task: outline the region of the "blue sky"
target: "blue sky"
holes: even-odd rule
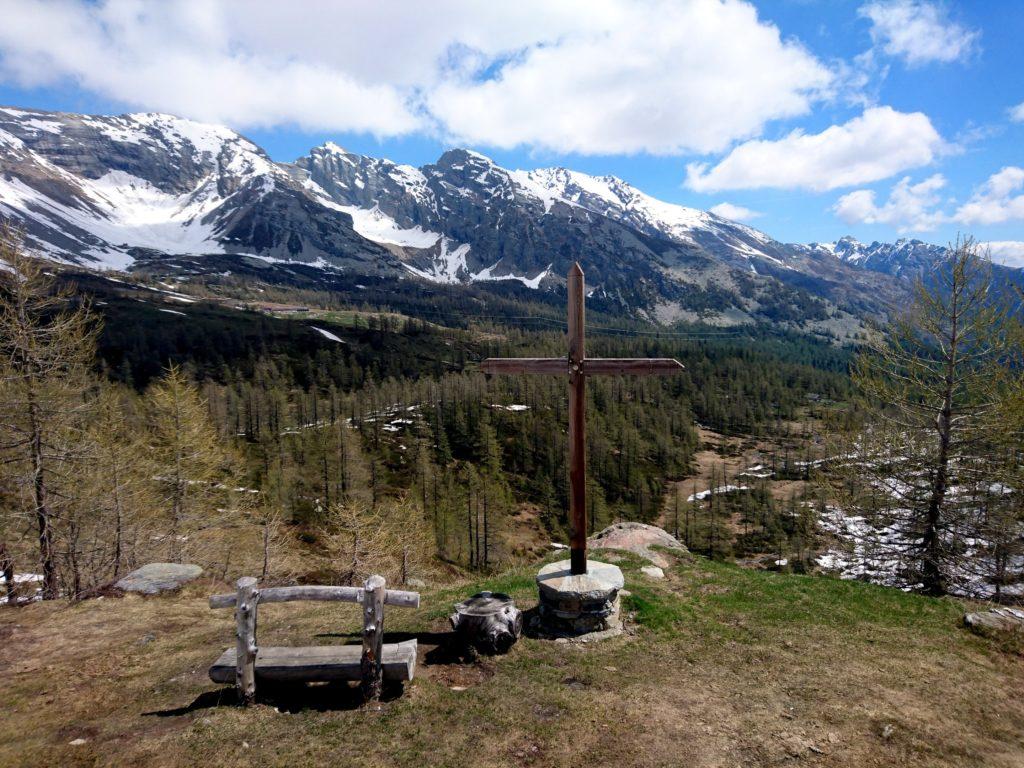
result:
[[[914,0],[571,0],[485,4],[469,0],[285,3],[263,0],[0,0],[0,104],[84,112],[162,111],[233,126],[280,160],[291,160],[328,139],[355,151],[421,166],[450,146],[469,146],[514,169],[561,165],[595,174],[615,174],[660,199],[730,214],[787,241],[827,241],[848,233],[866,241],[907,236],[943,243],[963,231],[991,243],[999,259],[1024,264],[1024,5],[1017,0],[960,3]]]

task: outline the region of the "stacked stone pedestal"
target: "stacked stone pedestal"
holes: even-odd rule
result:
[[[619,615],[619,591],[625,586],[622,572],[617,566],[605,563],[589,561],[586,574],[572,575],[569,560],[565,560],[547,565],[538,573],[537,580],[540,601],[539,612],[542,629],[552,635],[569,637],[620,630],[622,624]]]

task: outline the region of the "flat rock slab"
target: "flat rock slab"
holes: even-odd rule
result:
[[[202,575],[203,570],[200,566],[191,564],[161,563],[152,563],[143,566],[128,574],[116,583],[116,587],[127,592],[136,592],[150,595],[177,589]]]
[[[557,601],[572,599],[585,601],[606,599],[624,586],[624,578],[620,569],[615,565],[589,560],[586,574],[572,575],[570,559],[545,565],[539,572],[536,580],[542,596]]]
[[[588,539],[588,547],[625,550],[641,556],[662,569],[671,565],[669,559],[663,554],[651,549],[652,545],[685,553],[687,549],[677,539],[662,529],[655,526],[634,522],[615,523]]]
[[[1024,633],[1024,610],[1004,607],[998,607],[987,611],[975,613],[969,613],[964,616],[964,622],[966,626],[977,632],[993,631],[1002,632],[1019,632]]]

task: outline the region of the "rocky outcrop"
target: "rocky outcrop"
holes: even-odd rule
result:
[[[981,612],[967,613],[964,617],[964,625],[979,634],[1000,633],[1024,633],[1024,610],[1006,607],[999,607]]]
[[[664,530],[655,526],[634,522],[615,523],[588,539],[588,547],[625,550],[643,557],[659,568],[667,567],[672,564],[667,556],[651,548],[660,547],[682,554],[687,552],[686,547]]]

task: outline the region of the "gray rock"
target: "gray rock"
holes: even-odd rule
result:
[[[987,611],[974,613],[969,613],[964,616],[964,624],[975,632],[982,633],[994,631],[999,632],[1024,632],[1024,610],[1004,607],[998,607]]]
[[[665,576],[663,569],[657,566],[652,565],[650,566],[641,567],[641,572],[648,577],[656,579],[663,579]]]
[[[127,592],[138,592],[144,594],[157,594],[161,592],[175,590],[202,575],[203,570],[200,566],[191,564],[159,563],[150,563],[128,574],[117,582],[114,586]]]
[[[662,529],[655,526],[634,522],[615,523],[588,539],[588,547],[625,550],[641,556],[660,568],[668,567],[671,563],[665,555],[651,549],[652,545],[684,553],[688,551],[678,540]]]
[[[406,586],[416,589],[421,589],[427,587],[426,582],[421,579],[413,577],[415,578],[409,578],[406,583]]]

